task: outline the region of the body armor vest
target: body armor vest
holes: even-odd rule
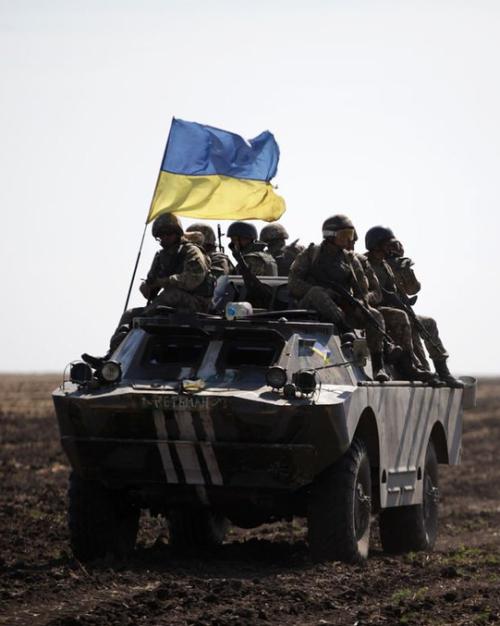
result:
[[[347,253],[341,249],[335,251],[329,250],[323,243],[319,246],[311,245],[309,249],[312,259],[309,272],[305,280],[309,282],[313,285],[328,287],[328,283],[334,282],[346,288],[352,287],[354,277],[352,268]]]

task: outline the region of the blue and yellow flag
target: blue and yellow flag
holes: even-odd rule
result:
[[[248,141],[233,133],[215,128],[174,118],[172,124],[158,180],[147,221],[151,221],[163,213],[170,212],[188,217],[214,219],[258,219],[268,221],[278,220],[285,210],[285,201],[275,193],[269,181],[275,176],[279,158],[279,147],[272,133],[265,131],[255,138]]]

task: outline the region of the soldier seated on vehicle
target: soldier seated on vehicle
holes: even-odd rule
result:
[[[128,332],[133,318],[139,316],[154,315],[160,305],[174,308],[181,312],[208,312],[215,285],[215,279],[212,274],[210,259],[200,246],[191,242],[185,237],[181,224],[178,218],[172,214],[167,213],[159,216],[154,222],[152,228],[152,235],[160,244],[162,249],[156,253],[146,279],[139,287],[141,293],[148,301],[147,306],[130,309],[123,314],[110,342],[110,348],[106,357],[93,357],[85,353],[81,358],[94,367],[99,366],[118,346]]]
[[[265,250],[266,244],[257,240],[257,231],[254,225],[243,221],[236,221],[231,224],[227,231],[227,236],[232,240],[228,247],[233,251],[240,254],[254,276],[277,276],[277,267],[276,262],[272,256]],[[237,264],[235,273],[240,274],[241,270]]]
[[[260,240],[267,244],[267,251],[272,255],[276,262],[279,276],[287,276],[291,265],[300,252],[304,251],[304,246],[298,244],[298,239],[294,240],[291,244],[287,245],[286,241],[289,237],[288,233],[282,224],[278,223],[273,223],[263,227],[260,233]]]
[[[203,241],[201,245],[204,250],[211,260],[211,269],[212,273],[216,278],[233,273],[234,268],[228,256],[221,251],[217,251],[216,244],[215,232],[209,225],[201,223],[194,223],[187,228],[185,232],[200,232],[203,236]]]
[[[367,303],[381,311],[383,316],[387,332],[392,341],[385,344],[386,354],[395,367],[397,377],[406,380],[418,380],[426,382],[435,382],[435,377],[415,366],[414,362],[417,360],[414,353],[412,338],[412,328],[407,315],[404,311],[387,305],[387,300],[384,296],[378,276],[366,255],[354,252],[354,245],[358,238],[355,231],[352,249],[364,272],[368,283]],[[384,280],[389,281],[389,275]]]
[[[433,318],[416,315],[412,308],[413,301],[408,298],[420,290],[420,285],[411,268],[414,263],[409,259],[404,257],[404,250],[401,244],[395,238],[392,229],[381,226],[375,226],[366,232],[366,246],[368,250],[367,256],[379,279],[384,299],[391,307],[403,310],[407,313],[410,321],[415,352],[422,366],[428,371],[428,363],[421,342],[423,338],[430,357],[434,363],[436,373],[440,380],[448,386],[456,388],[462,388],[464,384],[450,373],[447,364],[448,354],[440,338],[436,322]]]
[[[322,320],[334,323],[341,332],[355,328],[364,328],[370,352],[374,379],[382,383],[390,378],[384,369],[383,346],[385,327],[382,315],[375,309],[366,304],[368,284],[358,261],[349,249],[352,245],[355,229],[350,219],[344,215],[336,215],[327,219],[323,224],[323,242],[319,245],[312,244],[297,256],[290,269],[289,278],[289,290],[292,296],[299,299],[299,307],[316,309]],[[342,296],[336,288],[341,287],[347,295]],[[353,301],[346,299],[348,295],[354,296]]]

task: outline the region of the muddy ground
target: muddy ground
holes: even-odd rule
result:
[[[225,544],[213,555],[181,558],[172,554],[162,522],[142,516],[138,549],[129,562],[104,561],[86,567],[74,560],[69,552],[66,522],[66,492],[69,467],[58,442],[58,433],[49,394],[59,381],[53,376],[5,376],[0,376],[0,625],[50,625],[181,624],[211,625],[282,624],[319,625],[408,624],[443,625],[490,624],[500,622],[500,380],[480,380],[478,407],[465,415],[463,464],[458,467],[441,466],[441,510],[439,539],[434,553],[389,557],[383,554],[375,535],[370,558],[365,567],[339,564],[313,565],[308,558],[303,519],[248,531],[231,531]]]

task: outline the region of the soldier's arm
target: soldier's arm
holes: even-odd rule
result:
[[[310,265],[310,256],[307,249],[306,249],[297,256],[291,266],[288,279],[288,285],[291,295],[297,298],[301,298],[308,292],[312,285],[308,282],[305,279],[309,271]]]
[[[185,257],[183,267],[181,272],[159,280],[157,281],[162,287],[173,286],[177,287],[186,291],[192,291],[201,285],[209,270],[209,266],[206,258],[201,250],[197,246],[190,244],[185,244]]]
[[[381,302],[383,298],[382,293],[378,279],[369,262],[365,257],[358,258],[366,276],[368,283],[368,293],[367,300],[370,305],[375,307]]]
[[[359,260],[353,255],[350,260],[353,273],[353,280],[352,285],[353,295],[357,298],[367,302],[369,294],[369,285],[367,277],[363,269]]]
[[[411,296],[416,294],[421,290],[421,285],[416,276],[411,266],[412,264],[410,259],[401,259],[401,261],[407,261],[407,263],[403,263],[399,275],[404,290],[407,296]]]

